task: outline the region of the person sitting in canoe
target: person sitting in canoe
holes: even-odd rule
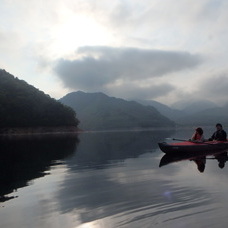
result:
[[[203,134],[203,129],[199,127],[197,128],[196,128],[194,133],[189,141],[197,142],[201,142],[205,141]]]
[[[227,134],[223,129],[222,125],[219,123],[216,124],[216,129],[217,129],[213,134],[208,140],[211,141],[227,141]]]

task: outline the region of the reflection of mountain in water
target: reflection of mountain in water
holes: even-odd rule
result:
[[[198,213],[198,207],[203,204],[206,205],[210,200],[207,193],[201,190],[196,190],[172,185],[172,180],[163,180],[160,175],[157,160],[149,154],[144,154],[143,159],[132,159],[125,162],[122,166],[114,165],[108,166],[109,163],[132,157],[136,157],[147,152],[153,152],[157,147],[157,142],[169,136],[171,132],[158,132],[138,132],[87,134],[80,135],[80,143],[76,155],[65,163],[69,166],[68,173],[57,195],[59,202],[59,207],[63,214],[71,212],[76,213],[81,223],[85,223],[105,218],[111,218],[116,219],[121,222],[112,226],[113,228],[121,225],[131,227],[131,223],[135,223],[135,227],[150,227],[147,223],[145,226],[136,223],[143,220],[150,219],[163,213],[173,213],[173,211],[178,211],[182,214],[186,207],[192,209],[191,216]],[[101,166],[104,169],[96,169]],[[84,168],[82,171],[78,168]]]
[[[55,162],[68,156],[74,154],[78,140],[75,136],[71,137],[59,136],[43,136],[37,137],[28,137],[20,138],[16,137],[12,138],[1,138],[0,143],[0,201],[1,202],[14,198],[5,196],[6,195],[11,193],[15,190],[22,187],[28,185],[28,181],[37,178],[41,177],[45,175],[45,171],[49,170],[50,166],[55,164]]]
[[[151,152],[157,149],[157,142],[160,141],[169,136],[173,133],[173,130],[169,130],[165,131],[151,131],[113,132],[87,133],[80,135],[80,144],[77,150],[77,154],[66,163],[73,169],[86,168],[101,168],[111,163],[115,163],[128,158],[138,157],[140,155],[147,152]]]

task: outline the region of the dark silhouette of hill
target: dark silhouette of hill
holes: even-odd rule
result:
[[[24,81],[17,78],[10,74],[4,70],[0,70],[0,128],[29,127],[46,127],[69,126],[77,126],[79,121],[77,120],[75,112],[71,108],[66,106],[47,95],[43,92],[30,85]]]
[[[158,112],[154,107],[148,106],[144,106],[134,101],[128,101],[121,99],[108,96],[102,93],[85,93],[80,91],[70,93],[60,99],[62,103],[71,107],[76,111],[81,124],[80,123],[80,128],[87,130],[111,130],[118,129],[141,128],[164,127],[170,127],[174,126],[174,122],[165,117]]]

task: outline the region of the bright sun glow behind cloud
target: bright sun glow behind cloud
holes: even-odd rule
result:
[[[87,15],[81,14],[83,15],[72,14],[74,13],[70,13],[66,16],[64,16],[64,20],[54,28],[51,35],[53,40],[52,47],[52,51],[58,56],[65,56],[71,54],[75,51],[78,47],[88,45],[88,44],[93,45],[102,45],[110,43],[113,39],[112,34],[104,27],[99,24],[92,18]]]

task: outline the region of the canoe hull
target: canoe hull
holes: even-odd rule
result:
[[[227,149],[228,149],[228,142],[216,142],[198,143],[191,142],[173,143],[169,144],[165,142],[161,143],[158,143],[159,147],[163,152],[167,154],[178,153],[195,153],[202,152],[219,151],[223,151]]]

